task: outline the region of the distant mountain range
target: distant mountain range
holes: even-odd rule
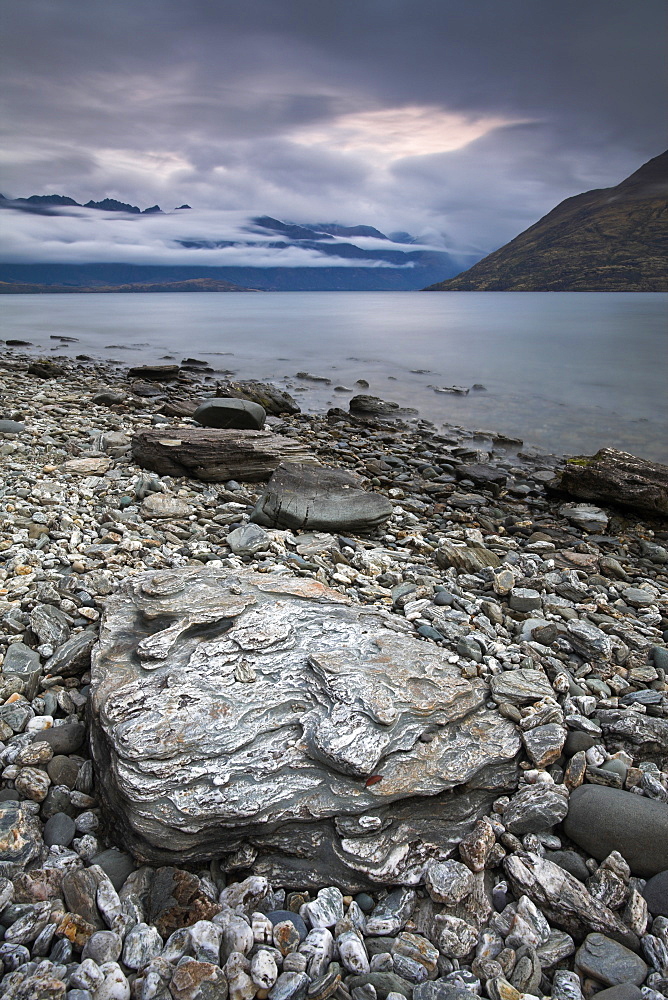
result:
[[[429,286],[428,291],[668,291],[668,151],[649,161],[615,187],[593,190],[566,200],[512,241],[457,276]]]
[[[157,204],[142,210],[137,206],[107,198],[82,205],[67,196],[52,194],[10,199],[0,195],[0,209],[16,213],[14,225],[21,231],[21,220],[35,215],[54,218],[54,241],[49,237],[51,250],[59,238],[69,253],[74,241],[56,235],[55,229],[69,217],[73,223],[83,217],[94,222],[94,231],[105,252],[98,261],[88,248],[85,252],[86,263],[41,260],[41,244],[36,240],[30,259],[0,261],[0,292],[168,291],[309,290],[417,290],[445,275],[456,275],[472,255],[454,256],[443,250],[421,246],[417,238],[405,232],[386,235],[370,225],[346,226],[335,223],[293,223],[266,216],[251,217],[225,239],[185,235],[198,230],[197,215],[187,204],[165,214]],[[156,224],[172,227],[165,237],[161,263],[140,264],[123,261],[121,244],[118,262],[110,262],[105,233],[115,219],[111,213],[135,219],[137,242],[142,243],[142,218],[157,215]],[[229,251],[228,257],[244,258],[244,264],[201,265],[201,254],[193,253],[193,264],[184,259],[183,251]],[[183,214],[183,238],[173,237],[174,218]],[[271,265],[287,258],[306,261],[300,266]],[[171,255],[179,262],[163,263]],[[254,267],[254,258],[263,261]]]

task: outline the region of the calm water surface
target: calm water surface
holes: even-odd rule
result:
[[[427,419],[505,432],[547,452],[588,453],[608,444],[654,460],[668,461],[668,329],[668,294],[550,293],[197,293],[0,296],[1,337],[31,340],[36,354],[84,354],[130,364],[159,360],[164,355],[200,357],[216,368],[233,370],[237,377],[271,379],[289,388],[306,411],[317,411],[331,405],[345,406],[353,392],[334,391],[338,384],[414,407]],[[433,387],[456,385],[470,387],[477,382],[487,387],[463,397],[437,393]],[[294,378],[300,370],[331,378],[331,387]],[[59,345],[49,338],[57,334],[79,338],[75,345]],[[361,390],[353,384],[361,377],[370,382],[370,390]]]

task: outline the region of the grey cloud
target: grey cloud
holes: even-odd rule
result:
[[[206,208],[270,214],[299,221],[328,219],[420,233],[433,230],[460,246],[487,251],[509,239],[565,197],[591,187],[614,184],[662,148],[661,79],[665,72],[662,46],[668,11],[663,0],[560,0],[361,0],[336,4],[299,0],[189,0],[119,0],[106,4],[83,4],[77,0],[4,0],[2,87],[7,96],[8,152],[0,180],[0,191],[11,196],[58,192],[82,201],[106,197],[169,208],[184,202]],[[469,119],[494,116],[525,124],[501,127],[453,152],[408,157],[380,167],[365,151],[294,142],[295,132],[306,127],[328,129],[340,115],[414,105],[457,112]]]

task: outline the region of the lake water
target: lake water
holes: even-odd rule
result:
[[[332,405],[346,407],[352,392],[334,391],[337,384],[418,408],[420,415],[437,423],[455,423],[473,429],[484,428],[523,438],[526,444],[554,453],[591,453],[604,445],[614,446],[653,460],[668,462],[668,336],[668,295],[633,293],[312,293],[216,293],[0,295],[1,337],[31,340],[36,354],[84,354],[130,364],[159,361],[164,355],[199,358],[236,375],[273,381],[289,389],[306,411],[320,411]],[[436,392],[434,387],[471,386],[476,382],[486,387],[462,396]],[[299,370],[331,378],[331,387],[294,378]],[[77,344],[60,345],[49,338],[56,335],[77,337]],[[367,391],[354,386],[360,377],[371,383]]]

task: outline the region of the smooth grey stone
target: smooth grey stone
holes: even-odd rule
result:
[[[26,425],[21,422],[9,419],[0,419],[0,433],[16,435],[26,431]]]
[[[602,860],[615,850],[623,856],[636,876],[649,877],[668,868],[668,805],[653,799],[601,785],[585,784],[571,792],[568,811],[563,827],[567,836],[596,859]]]
[[[52,748],[55,755],[65,755],[74,753],[81,748],[86,737],[86,727],[83,723],[75,722],[53,727],[36,732],[33,737],[33,741],[47,742]]]
[[[661,916],[668,917],[668,870],[665,870],[655,875],[648,880],[642,892],[642,894],[647,902],[648,908],[652,916]]]
[[[234,554],[242,556],[255,554],[268,549],[271,542],[271,538],[266,531],[257,524],[250,523],[230,531],[225,540]]]
[[[651,655],[653,663],[656,668],[660,668],[668,672],[668,649],[664,646],[653,646],[651,650]]]
[[[43,838],[48,847],[56,845],[67,847],[71,844],[76,832],[75,824],[72,818],[64,813],[55,813],[45,824],[43,832]]]
[[[345,470],[308,465],[303,463],[281,463],[271,477],[251,514],[252,521],[265,527],[320,530],[335,533],[343,531],[368,532],[382,525],[392,514],[392,504],[384,495],[363,490],[361,477]]]
[[[219,859],[222,869],[249,836],[258,853],[253,871],[275,883],[308,887],[334,885],[353,892],[375,883],[395,885],[412,876],[423,844],[438,842],[444,851],[460,842],[489,802],[514,784],[519,740],[514,724],[485,705],[486,688],[477,678],[466,680],[444,649],[414,639],[411,627],[382,608],[360,606],[311,578],[208,567],[144,573],[129,578],[106,603],[101,642],[94,652],[91,699],[93,755],[97,772],[108,776],[98,789],[102,806],[121,843],[152,863],[168,863],[177,854],[188,862]],[[367,813],[382,810],[389,823],[369,825]],[[437,735],[430,743],[420,742],[419,736],[431,727]],[[451,726],[457,728],[457,739],[438,737]],[[123,781],[116,781],[118,759],[123,761]],[[409,854],[396,849],[408,841],[413,845]],[[147,636],[146,620],[157,622]]]
[[[117,891],[120,890],[128,877],[136,868],[136,864],[130,855],[115,848],[109,848],[96,855],[91,859],[91,863],[100,866],[107,875]]]
[[[578,731],[569,731],[566,740],[564,747],[564,753],[567,757],[571,757],[581,751],[585,751],[596,745],[600,741],[600,737],[598,740],[590,734]]]
[[[273,925],[286,921],[290,921],[296,928],[302,941],[306,938],[308,931],[307,925],[303,919],[298,913],[286,910],[273,910],[266,914],[267,918],[271,921]]]
[[[575,851],[550,851],[546,854],[546,858],[559,866],[583,883],[589,878],[591,874],[584,861]]]
[[[375,906],[375,902],[371,896],[367,893],[358,893],[354,898],[355,901],[359,906],[363,913],[367,914],[371,912]]]
[[[631,983],[625,983],[603,989],[605,990],[593,994],[591,1000],[643,1000],[644,995],[641,989],[637,986]]]
[[[215,398],[206,400],[199,405],[191,417],[205,427],[224,428],[251,429],[261,430],[264,426],[266,415],[264,408],[258,404],[249,400],[230,398]]]
[[[119,934],[110,930],[100,930],[93,933],[86,942],[82,951],[82,959],[90,958],[100,965],[109,962],[114,962],[119,959],[122,949],[122,940]]]
[[[577,951],[575,957],[576,966],[590,976],[610,986],[631,983],[640,987],[648,973],[648,966],[637,954],[618,942],[600,933],[592,933],[587,936],[584,942]]]
[[[72,804],[70,796],[70,790],[67,786],[61,785],[51,785],[44,800],[41,805],[40,812],[41,819],[45,822],[54,815],[61,812],[73,818],[77,816],[79,810]]]

